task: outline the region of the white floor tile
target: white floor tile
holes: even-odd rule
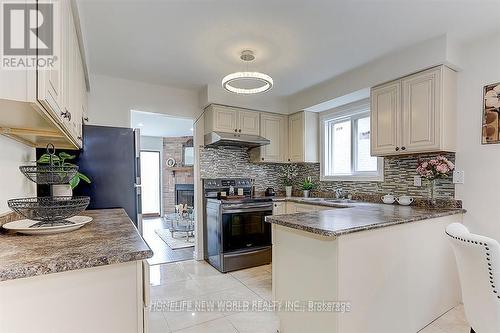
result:
[[[152,333],[167,333],[171,332],[169,328],[166,320],[162,313],[158,312],[150,312],[149,315],[149,332]]]
[[[233,325],[239,333],[276,333],[279,328],[279,319],[274,313],[270,312],[247,312],[243,313],[235,314],[226,317]]]
[[[238,333],[232,324],[225,318],[215,320],[191,327],[178,331],[174,331],[177,333]]]
[[[184,329],[223,317],[225,314],[218,312],[165,312],[164,314],[169,327],[173,331]]]

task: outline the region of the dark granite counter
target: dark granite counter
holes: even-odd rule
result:
[[[288,214],[271,216],[266,216],[266,222],[280,225],[328,237],[335,237],[350,233],[385,227],[393,225],[441,217],[450,215],[463,214],[467,210],[461,209],[427,208],[423,207],[403,206],[395,204],[391,205],[352,201],[336,202],[329,200],[313,198],[309,199],[299,198],[275,198],[274,201],[287,201],[299,203],[332,207],[332,209],[303,213]]]
[[[153,253],[142,238],[124,210],[120,209],[84,211],[81,215],[91,216],[94,220],[76,231],[60,234],[35,236],[22,235],[4,230],[0,234],[0,281],[9,280],[66,271],[120,263],[141,260],[152,257]]]

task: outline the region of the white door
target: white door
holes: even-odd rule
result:
[[[259,135],[260,129],[259,123],[259,119],[260,113],[255,111],[239,111],[238,114],[238,132],[243,134],[254,135]]]
[[[381,86],[372,89],[371,94],[371,156],[377,156],[395,154],[399,151],[400,147],[398,142],[401,104],[400,98],[401,94],[401,82],[397,81]]]
[[[270,140],[270,144],[262,147],[263,153],[262,151],[261,159],[262,161],[271,162],[280,162],[284,161],[284,141],[286,140],[284,130],[285,123],[285,119],[283,116],[266,114],[261,114],[261,135],[266,138]]]
[[[142,190],[141,194],[142,208],[143,215],[160,215],[160,190],[161,186],[160,177],[160,152],[156,151],[141,151],[140,155],[141,173],[141,178]]]
[[[402,139],[403,141],[401,149],[410,152],[425,152],[431,149],[439,149],[440,113],[440,93],[441,69],[439,68],[418,73],[402,80],[402,118],[403,126]]]

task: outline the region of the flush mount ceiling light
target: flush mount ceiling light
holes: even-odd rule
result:
[[[230,92],[240,94],[256,94],[265,92],[269,90],[273,87],[273,79],[268,75],[263,73],[257,72],[245,71],[243,72],[238,72],[232,73],[226,76],[222,80],[222,84],[223,88]],[[244,50],[241,54],[240,59],[246,62],[250,62],[254,60],[255,56],[251,50]],[[258,84],[258,87],[239,87],[235,84]]]

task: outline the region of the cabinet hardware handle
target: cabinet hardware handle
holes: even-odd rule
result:
[[[291,160],[289,157],[288,159],[289,163]]]
[[[80,136],[77,137],[78,140],[82,140],[82,137]]]
[[[65,112],[61,112],[61,116],[64,118],[67,118],[69,122],[70,120],[71,122],[71,114],[70,112],[66,110]]]
[[[235,132],[238,132],[237,128],[236,130],[235,128]]]
[[[262,157],[262,161],[264,161],[264,157]]]
[[[406,150],[406,147],[402,146],[404,147],[401,147],[401,150],[404,150],[402,151]]]
[[[239,130],[240,134],[242,130],[240,128]]]
[[[86,122],[90,121],[89,120],[89,119],[90,118],[86,117],[82,119]]]
[[[399,147],[396,147],[395,150],[398,151],[399,151]]]

